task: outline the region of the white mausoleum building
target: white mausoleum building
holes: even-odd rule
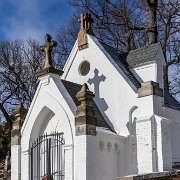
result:
[[[63,71],[55,69],[52,64],[51,53],[52,49],[56,44],[49,35],[46,35],[46,43],[41,49],[45,52],[46,58],[44,68],[36,73],[39,79],[39,84],[30,107],[25,118],[25,110],[20,105],[14,113],[16,120],[13,127],[12,134],[11,159],[11,174],[12,180],[93,180],[114,180],[118,177],[128,176],[138,174],[149,174],[167,171],[180,168],[180,104],[167,92],[163,90],[163,70],[164,58],[160,43],[153,44],[148,47],[130,51],[128,54],[121,54],[116,50],[108,45],[101,42],[93,35],[91,28],[92,19],[88,13],[81,16],[81,28],[76,42],[64,67]]]

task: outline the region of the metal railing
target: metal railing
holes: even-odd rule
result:
[[[63,133],[59,133],[55,132],[55,133],[49,135],[47,134],[38,137],[36,141],[33,142],[31,147],[30,150],[30,180],[64,180],[64,146],[65,142],[63,137]]]

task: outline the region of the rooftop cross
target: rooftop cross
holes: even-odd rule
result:
[[[83,15],[82,13],[79,20],[78,20],[81,24],[81,29],[88,31],[91,30],[91,26],[94,21],[91,17],[91,14],[85,13]]]
[[[80,22],[80,30],[78,34],[78,49],[80,50],[82,50],[89,47],[88,46],[87,34],[94,35],[94,34],[91,27],[93,22],[94,22],[92,18],[91,19],[91,14],[86,13],[82,14],[81,13],[80,19],[77,20]]]
[[[53,67],[52,58],[52,52],[53,48],[57,46],[57,42],[55,41],[51,41],[52,37],[48,34],[46,34],[45,39],[45,43],[44,45],[40,47],[41,51],[45,53],[45,63],[43,69],[51,67]]]

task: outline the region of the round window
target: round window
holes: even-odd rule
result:
[[[80,64],[79,69],[79,71],[80,75],[85,76],[89,73],[90,69],[90,63],[88,61],[84,61]]]

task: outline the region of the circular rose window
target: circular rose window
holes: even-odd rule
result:
[[[79,69],[79,71],[80,75],[85,76],[89,73],[90,69],[90,63],[88,61],[84,61],[80,64]]]

